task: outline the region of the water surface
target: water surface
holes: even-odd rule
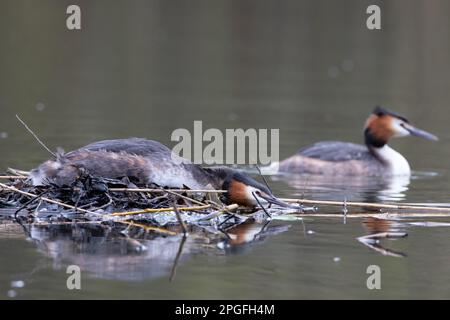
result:
[[[393,141],[391,145],[407,157],[415,172],[411,179],[384,181],[363,178],[335,179],[298,176],[269,176],[269,183],[279,196],[335,200],[448,203],[450,140],[449,130],[450,24],[448,17],[450,5],[447,1],[406,1],[382,2],[383,26],[382,31],[368,31],[365,26],[365,7],[378,1],[213,1],[79,1],[83,11],[83,30],[71,33],[65,29],[65,1],[10,1],[0,3],[0,171],[13,167],[28,170],[48,158],[47,154],[14,118],[18,113],[52,149],[59,147],[70,150],[100,139],[137,136],[155,139],[171,145],[170,134],[176,128],[193,129],[193,120],[202,120],[204,128],[280,128],[280,157],[286,157],[301,147],[319,140],[332,139],[361,142],[363,121],[375,105],[381,104],[403,114],[419,126],[440,136],[438,144],[409,137]],[[215,235],[198,232],[183,241],[181,236],[168,237],[157,234],[136,235],[139,243],[95,226],[73,228],[69,226],[35,227],[25,231],[19,225],[0,224],[0,298],[166,298],[170,299],[225,298],[450,298],[450,251],[448,219],[429,218],[383,221],[361,218],[307,217],[304,221],[256,223],[226,232],[242,235],[242,243],[234,243],[223,233]],[[408,233],[406,238],[381,241],[375,249],[362,244],[356,237],[389,230]],[[82,290],[66,290],[66,266],[78,264],[82,270]],[[382,290],[368,290],[366,268],[374,264],[382,269]]]

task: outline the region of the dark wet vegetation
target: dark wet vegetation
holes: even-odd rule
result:
[[[270,219],[285,213],[297,214],[303,212],[302,206],[298,206],[285,210],[278,208],[261,207],[257,208],[240,207],[236,204],[224,205],[220,200],[223,196],[222,190],[217,191],[162,188],[157,185],[141,185],[132,182],[133,178],[126,177],[120,180],[97,177],[85,172],[71,185],[63,185],[49,184],[45,186],[32,186],[25,176],[15,179],[11,176],[11,182],[7,184],[0,184],[0,208],[8,208],[12,210],[11,218],[20,223],[50,222],[72,222],[95,221],[109,223],[128,221],[136,221],[149,224],[149,228],[179,225],[186,234],[188,225],[197,225],[208,226],[215,230],[239,224],[253,217],[261,219]],[[309,211],[315,208],[304,208]],[[159,230],[164,233],[164,228]]]

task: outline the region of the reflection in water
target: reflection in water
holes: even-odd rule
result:
[[[99,278],[129,280],[134,281],[143,279],[160,277],[169,273],[176,258],[182,240],[181,236],[169,236],[153,235],[149,233],[142,233],[136,228],[125,233],[123,228],[118,229],[98,224],[92,225],[67,225],[31,226],[30,235],[38,245],[38,249],[44,254],[52,259],[54,269],[59,269],[67,265],[78,265],[81,269],[86,271],[93,277]],[[182,261],[186,256],[195,253],[194,246],[188,244],[184,246],[184,252],[178,260]]]
[[[359,237],[357,239],[358,241],[371,249],[381,254],[386,256],[397,257],[406,257],[405,253],[386,248],[381,244],[380,240],[393,238],[396,239],[406,237],[407,235],[406,233],[401,231],[401,224],[397,222],[389,220],[374,218],[367,218],[363,220],[363,225],[368,232],[368,235]]]
[[[252,219],[250,219],[241,224],[223,231],[226,236],[226,239],[218,243],[218,247],[222,249],[227,253],[233,254],[246,252],[254,243],[263,241],[268,236],[275,235],[287,231],[290,227],[290,225],[271,225],[271,221],[267,221],[264,223],[257,223]]]
[[[362,223],[368,234],[376,234],[386,232],[393,232],[398,230],[398,228],[397,228],[399,224],[394,221],[390,220],[382,219],[371,217],[367,218],[365,218]]]
[[[279,180],[283,181],[293,188],[300,191],[303,194],[312,192],[315,198],[329,200],[333,199],[340,200],[346,199],[353,201],[364,201],[368,202],[389,201],[399,201],[405,198],[405,193],[408,189],[410,182],[410,177],[406,176],[378,177],[353,176],[348,177],[313,175],[289,175],[272,176],[272,180]]]
[[[201,229],[192,229],[189,236],[178,235],[170,236],[153,232],[145,232],[144,228],[133,226],[123,227],[111,226],[100,224],[65,224],[33,225],[24,227],[25,232],[33,241],[41,253],[52,259],[52,269],[59,270],[69,265],[77,265],[91,276],[96,278],[135,281],[168,276],[171,282],[175,277],[178,267],[187,259],[197,254],[225,254],[241,252],[248,250],[254,242],[259,242],[268,236],[278,234],[289,229],[289,225],[271,225],[267,223],[261,224],[250,219],[244,223],[217,233],[208,233]]]

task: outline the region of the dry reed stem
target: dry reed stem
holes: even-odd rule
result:
[[[363,202],[337,201],[317,200],[299,199],[281,198],[282,201],[293,203],[304,204],[317,204],[335,206],[359,207],[364,207],[382,209],[407,210],[418,210],[431,211],[450,212],[450,208],[443,207],[421,206],[417,206],[397,204],[387,204],[375,203]]]
[[[162,193],[170,191],[171,192],[176,192],[197,193],[225,193],[228,191],[224,190],[220,190],[202,189],[192,190],[194,189],[177,189],[145,188],[109,188],[109,191],[114,192],[157,192]]]
[[[126,224],[128,225],[142,228],[147,231],[154,231],[165,234],[172,235],[177,235],[178,233],[158,227],[150,226],[143,224],[137,223],[133,221],[116,221],[119,223]]]
[[[28,177],[29,176],[25,176],[21,175],[23,176],[9,175],[0,175],[0,179],[27,179]]]
[[[170,207],[166,208],[162,208],[154,209],[151,208],[134,211],[122,212],[118,212],[105,215],[106,216],[120,216],[133,215],[145,213],[155,213],[164,212],[175,211],[175,207]],[[211,207],[211,205],[205,205],[201,206],[183,207],[178,207],[178,210],[183,211],[193,211],[198,210],[207,209]]]
[[[370,218],[385,219],[408,218],[450,218],[450,213],[440,213],[436,212],[428,213],[406,212],[400,213],[348,213],[345,215],[342,213],[303,213],[298,216],[305,217],[312,217],[341,218]]]
[[[91,211],[75,207],[76,206],[69,205],[62,202],[44,197],[41,197],[37,195],[17,189],[17,188],[6,185],[7,184],[0,183],[0,187],[15,192],[31,197],[35,198],[39,198],[43,201],[49,202],[50,203],[59,205],[63,207],[68,208],[85,213],[96,214],[94,215],[99,215],[98,213]]]

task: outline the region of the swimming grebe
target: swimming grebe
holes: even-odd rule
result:
[[[146,184],[152,183],[164,187],[180,188],[187,187],[193,189],[223,189],[228,191],[225,195],[226,202],[251,207],[258,205],[258,201],[262,204],[270,203],[286,207],[291,207],[275,197],[267,187],[253,179],[248,175],[226,167],[205,168],[187,161],[175,161],[182,159],[175,156],[168,147],[156,141],[138,138],[97,141],[81,148],[65,154],[58,154],[56,160],[48,160],[30,172],[31,181],[33,185],[55,184],[60,186],[73,184],[83,170],[94,176],[109,178],[134,177],[141,183]]]
[[[439,138],[415,127],[405,118],[381,107],[376,107],[366,121],[364,129],[365,146],[357,144],[337,141],[325,141],[316,143],[300,150],[294,155],[280,162],[279,167],[279,172],[289,172],[330,175],[357,175],[380,176],[410,175],[411,171],[408,161],[399,153],[391,148],[387,144],[390,138],[413,135],[435,141]]]

